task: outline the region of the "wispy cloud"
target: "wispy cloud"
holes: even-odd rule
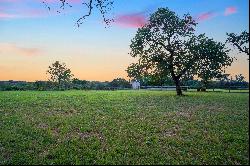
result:
[[[84,0],[66,0],[66,3],[79,3],[84,2]],[[45,2],[51,3],[60,2],[61,4],[60,0],[43,0]],[[40,1],[41,1],[41,0],[37,0]]]
[[[141,13],[137,13],[127,14],[119,15],[114,19],[114,23],[119,26],[124,27],[133,28],[137,28],[141,27],[145,25],[147,21],[146,22],[146,17],[144,13],[143,12]]]
[[[237,12],[237,8],[233,6],[229,6],[231,7],[227,7],[224,12],[224,15],[227,16],[233,14]]]
[[[51,16],[52,16],[63,14],[57,11],[59,9],[55,8],[49,10],[48,11],[46,7],[43,8],[34,6],[38,3],[42,4],[42,2],[52,3],[56,3],[60,4],[62,2],[59,0],[0,0],[0,20],[6,19],[8,20],[12,19],[31,18],[37,18]],[[84,1],[85,0],[67,0],[66,2],[70,4],[76,3],[80,3]],[[67,12],[69,11],[65,11],[64,13]],[[19,4],[14,4],[17,3]]]
[[[139,28],[143,26],[147,23],[147,20],[150,14],[157,10],[162,4],[156,3],[153,5],[151,5],[149,6],[143,10],[139,12],[130,13],[122,14],[117,15],[114,20],[114,24],[124,28]]]
[[[4,12],[0,12],[0,19],[7,19],[18,18],[18,15],[6,13]]]
[[[15,44],[11,43],[0,43],[0,55],[12,55],[27,56],[31,57],[41,55],[42,51],[41,49],[35,48],[31,48],[21,47]]]
[[[0,2],[8,3],[12,2],[10,3],[16,2],[20,2],[20,0],[1,0]]]
[[[219,14],[215,12],[211,11],[207,12],[206,12],[199,14],[196,18],[196,20],[199,22],[208,20],[217,16],[221,16],[222,14],[223,13],[219,13]],[[232,15],[233,14],[237,13],[237,8],[234,6],[229,6],[231,7],[227,7],[224,11],[224,16]]]
[[[50,16],[60,15],[61,14],[55,11],[49,11],[42,9],[27,9],[25,10],[20,10],[22,11],[17,10],[13,12],[0,11],[0,20],[7,19],[7,20],[11,19],[15,19],[30,18],[40,18]]]
[[[203,13],[202,13],[197,16],[196,19],[198,21],[204,21],[212,18],[217,15],[216,14],[216,13],[211,11]]]
[[[25,2],[32,1],[30,0],[1,0],[0,2],[8,3],[19,2]],[[37,1],[42,3],[43,2],[54,3],[58,3],[56,2],[61,3],[60,0],[32,0],[33,1]],[[85,0],[66,0],[66,3],[80,3],[84,1]]]

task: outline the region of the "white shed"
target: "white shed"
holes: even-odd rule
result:
[[[131,81],[132,89],[136,89],[139,90],[140,88],[140,82],[136,80],[133,80]]]

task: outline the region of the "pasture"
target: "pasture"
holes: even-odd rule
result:
[[[249,93],[190,92],[185,92],[186,96],[181,97],[177,96],[174,91],[128,91],[41,91],[26,91],[0,92],[0,164],[125,164],[249,164]]]

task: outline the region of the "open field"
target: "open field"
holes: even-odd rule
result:
[[[175,92],[169,91],[86,91],[38,92],[33,91],[11,92],[0,92],[0,164],[249,164],[249,135],[249,110],[248,93],[240,93],[186,92],[187,96],[181,97],[175,96]]]

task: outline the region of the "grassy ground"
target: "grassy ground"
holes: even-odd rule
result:
[[[76,91],[54,92],[0,92],[0,164],[249,164],[249,135],[249,110],[248,93],[240,93],[186,92],[187,96],[181,97],[175,96],[175,92],[161,91],[145,91]]]
[[[249,90],[245,89],[236,89],[238,90],[233,89],[233,91],[231,88],[230,92],[229,91],[228,89],[208,89],[205,91],[210,92],[220,92],[231,93],[249,93]],[[188,89],[188,91],[192,92],[197,91],[197,89]]]

